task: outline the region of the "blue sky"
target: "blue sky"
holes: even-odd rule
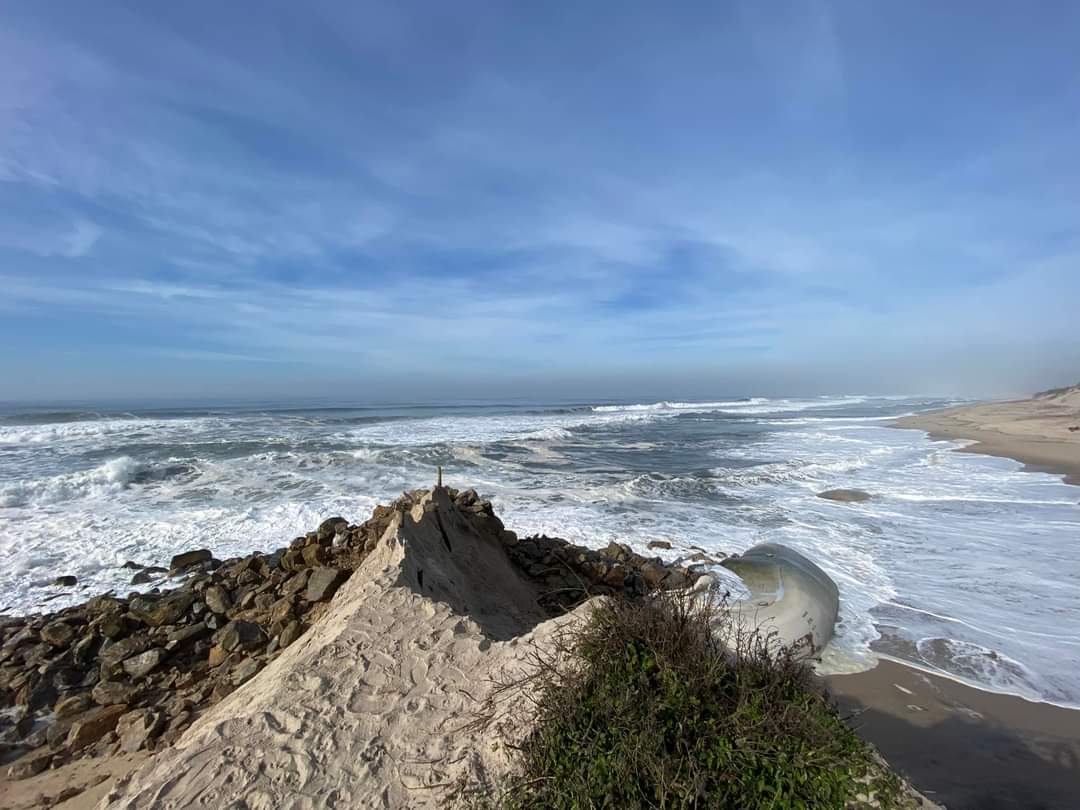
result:
[[[1080,47],[1080,5],[1073,3],[245,3],[112,3],[6,2],[0,28],[0,399],[327,396],[382,399],[452,396],[698,396],[851,391],[1009,393],[1080,378]]]

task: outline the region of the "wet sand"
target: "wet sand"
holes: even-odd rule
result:
[[[866,739],[875,745],[893,768],[908,777],[919,791],[950,810],[1077,810],[1080,806],[1080,711],[979,690],[884,659],[875,669],[861,674],[830,676],[825,682],[851,724]]]

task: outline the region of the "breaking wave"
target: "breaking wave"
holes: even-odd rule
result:
[[[122,492],[132,486],[197,475],[197,468],[191,463],[174,463],[155,465],[141,463],[128,456],[122,456],[108,461],[94,468],[84,471],[62,474],[40,479],[22,480],[0,486],[0,507],[13,507],[57,504],[80,499],[104,497]]]

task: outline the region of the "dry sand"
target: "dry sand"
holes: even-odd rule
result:
[[[894,769],[906,775],[923,794],[953,810],[1077,810],[1080,806],[1080,711],[983,691],[885,659],[869,672],[828,677],[827,685],[859,734],[875,745]]]
[[[459,783],[494,781],[508,772],[510,761],[504,741],[520,738],[522,697],[507,692],[495,706],[489,703],[498,682],[522,674],[532,651],[587,608],[546,623],[536,604],[538,593],[511,566],[497,536],[481,537],[442,490],[437,490],[402,520],[395,520],[370,556],[336,595],[326,616],[258,675],[196,721],[174,747],[155,756],[101,802],[101,808],[244,808],[248,810],[444,807]]]
[[[896,427],[921,429],[928,432],[932,438],[970,440],[975,443],[961,450],[1011,458],[1023,463],[1032,469],[1064,475],[1067,483],[1080,484],[1080,385],[1048,396],[1040,396],[1027,400],[991,403],[955,408],[903,418],[894,423]]]
[[[16,781],[0,779],[0,808],[7,810],[38,810],[48,806],[56,810],[92,810],[113,787],[116,779],[125,777],[148,758],[148,753],[143,751],[133,754],[118,754],[110,756],[76,760],[59,768],[47,770],[36,776]],[[64,794],[70,797],[57,802]]]

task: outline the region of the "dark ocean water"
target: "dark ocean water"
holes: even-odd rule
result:
[[[543,532],[595,547],[616,539],[644,550],[651,539],[667,540],[675,557],[695,545],[731,553],[768,540],[790,544],[817,560],[839,582],[843,621],[822,665],[832,671],[866,668],[877,654],[887,654],[983,687],[1080,706],[1080,629],[1073,613],[1080,602],[1080,491],[1049,475],[1025,472],[1009,460],[948,452],[956,444],[930,441],[920,432],[887,427],[895,416],[951,404],[934,399],[846,396],[808,399],[736,399],[703,403],[473,403],[378,406],[268,406],[116,409],[8,407],[0,415],[0,611],[50,610],[106,589],[130,590],[126,559],[158,565],[179,551],[208,546],[220,557],[279,547],[335,513],[356,521],[403,490],[432,484],[439,464],[452,486],[472,486],[493,499],[500,517],[520,534]],[[856,486],[877,496],[865,505],[836,504],[816,497],[817,491]],[[54,576],[71,573],[81,580],[75,591],[49,585]]]

